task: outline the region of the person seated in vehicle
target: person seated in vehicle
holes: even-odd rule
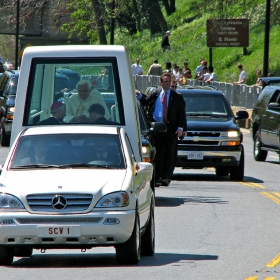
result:
[[[21,161],[20,159],[20,165],[40,164],[44,164],[48,162],[49,161],[48,156],[48,146],[45,140],[38,140],[34,143],[33,152],[30,152],[30,156],[22,159]]]
[[[110,118],[110,114],[105,102],[100,92],[96,90],[92,90],[90,82],[86,80],[82,80],[77,83],[77,88],[78,94],[73,94],[69,99],[67,105],[66,116],[64,119],[65,122],[80,123],[88,122],[89,115],[88,110],[91,104],[98,103],[102,105],[105,109],[105,116],[108,120]]]
[[[117,123],[109,121],[105,118],[105,109],[102,105],[98,103],[94,103],[93,105],[92,103],[88,110],[89,116],[89,123],[107,124],[117,124]]]
[[[64,103],[57,101],[52,104],[50,109],[51,115],[52,116],[48,118],[37,123],[40,124],[54,124],[63,123],[63,120],[66,114],[66,107]]]

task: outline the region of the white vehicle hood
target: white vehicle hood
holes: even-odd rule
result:
[[[101,169],[94,169],[92,168],[88,169],[76,168],[74,169],[43,169],[21,170],[11,170],[0,176],[0,181],[4,186],[0,188],[0,192],[4,192],[12,194],[19,197],[24,197],[29,194],[58,193],[86,193],[94,195],[98,193],[102,194],[115,191],[122,190],[124,179],[126,175],[126,169],[119,170]]]

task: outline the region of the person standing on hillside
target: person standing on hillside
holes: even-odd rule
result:
[[[176,92],[171,86],[172,77],[171,73],[164,73],[161,77],[160,81],[161,87],[156,89],[149,95],[145,95],[136,90],[137,99],[144,105],[148,106],[148,116],[149,120],[159,122],[165,122],[167,127],[167,131],[162,133],[157,133],[155,138],[156,154],[156,183],[163,186],[168,186],[170,183],[174,168],[174,163],[176,162],[177,152],[177,144],[178,138],[185,134],[183,131],[187,131],[186,126],[185,103],[181,94]]]
[[[162,39],[161,46],[164,53],[167,50],[171,50],[170,44],[169,41],[169,37],[171,34],[171,32],[170,31],[166,31],[166,32]]]
[[[150,75],[152,75],[161,76],[163,72],[162,67],[162,65],[158,63],[158,60],[156,59],[154,59],[153,63],[150,67],[147,74]]]
[[[214,70],[213,66],[209,66],[208,70],[210,74],[210,77],[204,82],[208,83],[212,82],[217,81],[217,77],[215,73],[214,74]]]
[[[243,69],[243,68],[242,64],[238,64],[237,66],[239,71],[240,71],[239,79],[238,82],[234,82],[232,83],[236,85],[239,84],[246,84],[246,79],[247,81],[246,74],[246,73]]]
[[[140,58],[137,58],[136,61],[137,62],[131,65],[132,73],[133,77],[135,75],[142,75],[144,71],[141,65],[140,64]]]

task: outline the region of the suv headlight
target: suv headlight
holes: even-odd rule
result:
[[[127,193],[122,191],[118,192],[116,192],[108,194],[102,197],[98,202],[95,207],[96,208],[100,208],[105,207],[103,208],[120,207],[125,207],[129,205],[129,197]]]
[[[239,137],[240,135],[239,131],[224,131],[226,132],[222,132],[221,135],[225,137]]]
[[[13,120],[13,116],[15,111],[15,107],[8,107],[7,109],[7,113],[6,118],[9,120]]]
[[[143,158],[145,162],[149,162],[151,161],[150,156],[151,153],[150,148],[149,146],[142,146],[142,148]]]
[[[9,194],[4,193],[0,193],[0,210],[7,209],[11,210],[12,209],[24,209],[24,207],[20,200],[14,196]]]

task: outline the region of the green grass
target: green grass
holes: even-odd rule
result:
[[[206,20],[217,17],[215,14],[202,12],[200,16],[200,10],[195,11],[192,7],[192,1],[188,1],[188,5],[185,0],[177,0],[176,5],[177,11],[169,17],[165,17],[172,33],[170,37],[171,51],[163,53],[160,45],[163,34],[157,34],[151,37],[148,29],[131,37],[124,32],[116,31],[115,44],[125,45],[130,54],[132,64],[138,56],[141,60],[141,64],[146,74],[150,65],[156,57],[159,61],[165,69],[165,62],[170,61],[177,64],[182,67],[185,60],[189,61],[189,68],[194,72],[201,58],[203,58],[209,61],[209,49],[206,45],[207,36],[206,31]],[[237,68],[237,63],[242,63],[243,67],[247,74],[247,85],[254,84],[256,79],[256,70],[259,69],[263,70],[264,48],[264,28],[265,4],[261,1],[253,1],[254,5],[246,7],[246,13],[241,9],[240,5],[236,5],[228,10],[228,15],[232,15],[232,18],[248,18],[250,23],[249,46],[247,49],[247,55],[243,55],[243,48],[213,48],[213,65],[219,81],[232,83],[234,81],[238,80],[239,72]],[[270,34],[269,63],[269,72],[274,72],[275,76],[280,75],[280,58],[278,54],[280,44],[279,25],[273,23]],[[197,5],[202,1],[196,1]],[[260,4],[255,3],[260,2]]]

